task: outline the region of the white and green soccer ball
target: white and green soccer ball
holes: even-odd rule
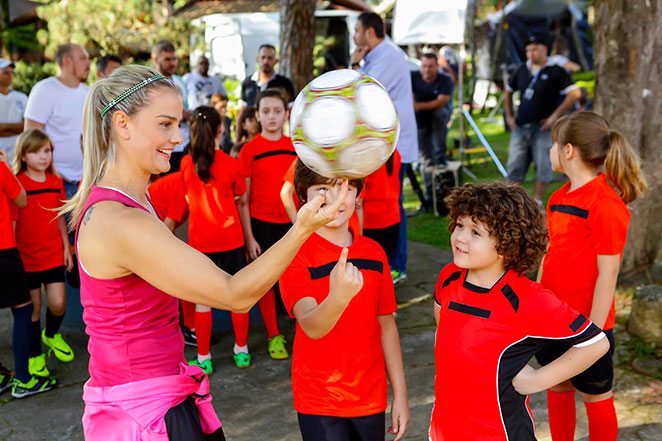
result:
[[[326,73],[312,80],[299,94],[293,104],[290,120],[291,139],[298,156],[306,166],[321,175],[330,178],[363,178],[380,168],[393,153],[399,135],[399,120],[395,106],[387,91],[378,81],[356,70],[341,69]]]

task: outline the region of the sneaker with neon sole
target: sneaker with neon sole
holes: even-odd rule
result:
[[[194,365],[200,367],[205,374],[210,375],[213,373],[213,368],[212,361],[210,360],[204,360],[203,362],[199,362],[197,359],[195,360],[188,361],[189,365]]]
[[[38,356],[29,358],[28,369],[30,374],[39,376],[44,377],[49,377],[50,373],[46,365],[46,355],[43,353]]]
[[[71,362],[74,358],[74,354],[71,348],[64,340],[61,333],[56,333],[52,338],[45,335],[45,328],[42,332],[42,340],[45,345],[49,347],[49,355],[54,354],[60,361],[65,362]]]
[[[14,376],[14,372],[13,372],[1,365],[0,366],[0,394],[12,387],[13,383]]]
[[[284,360],[289,358],[288,352],[285,346],[286,341],[283,335],[277,335],[268,340],[268,352],[272,359],[279,360]]]
[[[12,396],[16,398],[22,398],[51,390],[57,384],[57,380],[51,377],[42,377],[33,375],[28,382],[24,383],[15,378],[14,379],[12,387]]]
[[[408,277],[407,276],[406,272],[401,272],[396,270],[392,270],[391,273],[393,280],[394,285],[406,279]]]

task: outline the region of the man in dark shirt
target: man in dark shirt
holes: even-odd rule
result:
[[[421,59],[421,70],[412,72],[411,76],[414,99],[414,107],[418,129],[419,157],[425,189],[425,196],[426,200],[423,208],[428,209],[432,207],[432,182],[431,175],[433,167],[446,164],[447,123],[450,115],[450,111],[447,105],[450,101],[453,90],[453,79],[448,75],[440,71],[435,53],[424,53]]]
[[[293,84],[291,80],[275,72],[274,67],[279,61],[276,55],[275,47],[269,44],[262,44],[259,48],[257,58],[260,69],[254,73],[251,77],[247,77],[242,84],[241,99],[249,106],[255,105],[257,93],[268,88],[279,88],[289,103],[294,99],[295,95]]]
[[[510,78],[505,90],[505,102],[506,120],[512,132],[507,167],[509,181],[520,183],[524,181],[531,159],[535,165],[535,198],[542,203],[547,185],[552,179],[552,172],[549,151],[552,145],[550,135],[550,130],[556,120],[573,108],[580,95],[579,89],[567,72],[561,67],[547,64],[547,47],[541,38],[532,35],[526,45],[527,62],[519,67]],[[520,92],[520,104],[516,118],[513,112],[512,94],[516,91]]]

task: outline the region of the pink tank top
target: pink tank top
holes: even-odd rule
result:
[[[88,349],[90,356],[89,364],[90,386],[113,386],[168,375],[178,375],[179,363],[185,361],[183,352],[184,342],[179,326],[178,300],[148,283],[137,275],[132,274],[115,279],[98,279],[87,273],[78,260],[81,283],[80,293],[81,303],[84,308],[83,317],[89,337]],[[101,201],[117,201],[127,206],[149,211],[130,197],[115,189],[94,186],[84,207],[83,215],[93,205]],[[79,222],[76,232],[76,244],[78,234]]]

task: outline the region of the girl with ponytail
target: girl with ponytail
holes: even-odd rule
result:
[[[83,119],[84,176],[79,190],[60,212],[71,214],[70,228],[76,231],[76,245],[81,282],[80,295],[88,336],[90,380],[84,386],[85,409],[83,423],[85,439],[89,441],[107,440],[110,432],[115,440],[132,441],[147,438],[177,440],[224,440],[221,424],[211,405],[208,380],[199,368],[185,363],[183,351],[184,341],[178,325],[178,299],[245,314],[276,281],[308,237],[321,226],[336,218],[342,199],[322,207],[326,197],[319,195],[300,210],[297,222],[279,242],[243,270],[231,276],[216,266],[208,257],[176,238],[159,218],[148,197],[147,188],[151,175],[169,171],[171,153],[183,140],[178,124],[182,117],[183,104],[176,87],[156,70],[142,66],[128,65],[115,70],[111,76],[94,84],[86,100]],[[210,167],[210,180],[215,171]]]
[[[611,344],[609,352],[581,374],[548,390],[548,404],[550,427],[553,441],[570,441],[574,439],[575,423],[575,390],[581,391],[587,412],[589,424],[589,438],[604,441],[616,441],[618,429],[612,390],[613,379],[614,323],[614,296],[621,256],[626,240],[630,214],[626,204],[639,198],[647,188],[638,157],[623,135],[612,129],[604,118],[594,112],[578,112],[557,120],[552,129],[553,146],[549,154],[553,170],[567,175],[569,181],[549,198],[547,212],[550,241],[548,252],[544,258],[539,277],[540,283],[604,330]],[[540,351],[536,359],[545,366],[568,349],[560,345]]]
[[[220,268],[230,274],[235,274],[247,264],[240,217],[245,213],[238,210],[236,201],[248,202],[245,179],[239,175],[239,162],[218,148],[224,130],[220,114],[214,107],[200,106],[192,112],[190,131],[191,142],[189,154],[184,157],[181,164],[181,176],[189,211],[189,245],[206,255]],[[206,374],[211,374],[213,369],[210,351],[210,343],[212,328],[212,312],[210,307],[202,304],[196,304],[194,319],[198,353],[197,359],[188,363],[199,366]],[[236,347],[247,347],[249,319],[248,314],[231,313],[236,338],[234,358],[238,368],[249,368],[251,358],[249,352],[237,352]]]

